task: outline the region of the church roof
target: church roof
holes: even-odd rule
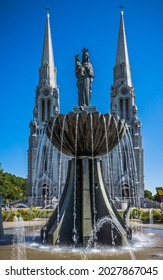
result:
[[[42,56],[42,60],[41,64],[44,65],[47,63],[48,65],[53,67],[54,69],[54,63],[53,50],[52,43],[51,32],[50,25],[50,21],[49,17],[50,18],[49,14],[47,14],[46,23],[44,38],[44,42]]]
[[[118,42],[116,58],[116,66],[118,66],[124,64],[125,64],[126,71],[125,76],[124,75],[126,81],[129,86],[132,86],[131,75],[131,73],[129,59],[127,45],[125,29],[124,20],[123,12],[121,12],[120,19],[119,34],[118,38]]]
[[[44,37],[44,42],[43,47],[41,64],[40,71],[40,85],[41,85],[45,82],[47,82],[50,86],[55,87],[56,87],[56,70],[54,62],[53,50],[51,33],[50,22],[50,16],[48,12],[46,19],[46,23]]]

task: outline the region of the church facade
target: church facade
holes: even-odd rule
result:
[[[60,111],[59,93],[56,76],[56,68],[54,62],[49,13],[46,19],[46,25],[45,30],[41,64],[39,71],[39,81],[36,91],[35,104],[33,112],[33,119],[30,123],[29,148],[28,151],[28,196],[29,204],[43,204],[46,199],[50,202],[53,198],[58,196],[58,192],[63,188],[66,180],[67,167],[68,163],[68,158],[61,154],[56,148],[52,146],[45,133],[46,125],[50,118],[56,116]],[[135,201],[144,197],[144,175],[143,166],[144,166],[141,129],[141,124],[138,117],[137,108],[135,100],[135,92],[131,76],[131,70],[128,53],[123,14],[123,12],[121,12],[116,62],[114,69],[114,74],[113,85],[111,86],[110,105],[110,113],[115,116],[119,116],[120,118],[124,119],[127,124],[130,137],[129,141],[131,142],[134,156],[133,161],[133,171],[129,172],[126,162],[131,163],[131,153],[127,152],[124,147],[117,147],[110,153],[108,161],[108,156],[102,157],[104,173],[104,177],[106,184],[110,190],[110,195],[113,200],[127,199],[131,197],[135,197]],[[123,159],[123,154],[128,154],[128,159]],[[135,180],[131,174],[134,172],[137,174]],[[121,173],[118,166],[121,165]]]

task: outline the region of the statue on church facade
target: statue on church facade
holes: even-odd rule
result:
[[[75,57],[76,67],[75,71],[77,79],[78,93],[78,105],[81,106],[89,106],[90,104],[90,100],[92,88],[92,83],[94,75],[92,66],[89,60],[89,58],[88,49],[84,48],[82,51],[82,62],[81,64],[79,55],[76,55]]]

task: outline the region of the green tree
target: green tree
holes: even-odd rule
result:
[[[153,197],[153,200],[156,201],[160,202],[159,199],[157,192]]]
[[[145,191],[144,189],[144,197],[149,199],[152,200],[153,200],[153,197],[152,192],[146,189]]]
[[[27,187],[26,189],[27,180],[21,177],[18,177],[9,173],[3,171],[2,166],[0,163],[0,193],[2,196],[3,202],[5,202],[8,200],[13,201],[18,200],[22,200],[27,194]]]

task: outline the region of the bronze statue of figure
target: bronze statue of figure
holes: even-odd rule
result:
[[[92,66],[90,62],[89,63],[89,58],[88,49],[84,48],[82,51],[82,63],[80,63],[80,59],[79,55],[75,55],[76,67],[75,71],[76,73],[78,90],[78,105],[81,106],[89,106],[90,104],[90,99],[91,95],[92,87],[91,87],[94,75]]]

